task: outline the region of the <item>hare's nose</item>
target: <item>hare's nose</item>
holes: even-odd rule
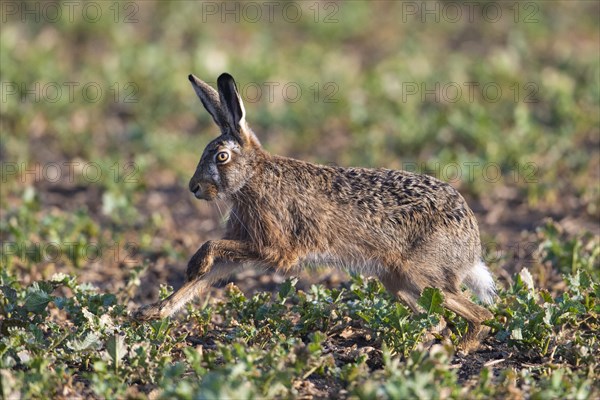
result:
[[[191,192],[194,193],[196,193],[200,188],[200,184],[198,183],[190,183],[189,187]]]

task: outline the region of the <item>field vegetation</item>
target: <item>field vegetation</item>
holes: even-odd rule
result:
[[[597,399],[600,395],[600,57],[600,3],[584,1],[522,2],[310,2],[80,2],[4,1],[1,6],[0,69],[0,162],[2,166],[0,201],[0,391],[3,398],[239,398],[482,399],[486,398]],[[128,317],[131,310],[166,296],[182,284],[188,259],[204,241],[221,236],[228,204],[196,201],[186,187],[205,145],[219,133],[186,80],[190,72],[212,84],[224,70],[235,76],[245,101],[248,121],[268,151],[319,163],[407,169],[436,176],[459,189],[474,210],[480,225],[485,259],[497,280],[499,293],[482,347],[467,355],[456,350],[467,323],[441,306],[441,292],[427,288],[419,301],[425,312],[416,315],[390,297],[376,280],[321,267],[284,276],[272,271],[243,271],[216,286],[174,318],[139,325]],[[432,329],[444,318],[452,333],[444,337]]]

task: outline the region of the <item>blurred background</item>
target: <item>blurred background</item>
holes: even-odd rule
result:
[[[600,43],[599,30],[600,3],[584,1],[518,2],[275,1],[271,2],[26,2],[6,1],[1,3],[0,74],[1,88],[0,161],[2,165],[0,236],[3,244],[2,268],[26,283],[60,272],[75,273],[81,282],[90,282],[109,292],[124,287],[132,271],[140,272],[144,290],[135,296],[139,303],[158,298],[158,283],[180,286],[188,259],[204,241],[221,235],[227,206],[196,201],[186,187],[205,145],[219,133],[186,80],[189,72],[212,84],[224,70],[235,76],[246,107],[248,121],[268,151],[317,163],[406,169],[433,175],[459,188],[477,214],[488,263],[501,282],[524,266],[535,268],[537,284],[552,285],[552,273],[543,265],[531,265],[532,255],[547,238],[582,238],[597,243],[600,232]],[[277,278],[261,273],[245,273],[233,279],[245,290],[268,289]],[[327,270],[302,275],[304,284],[317,280],[330,284],[345,277]]]

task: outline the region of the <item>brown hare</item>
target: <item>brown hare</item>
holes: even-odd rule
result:
[[[415,311],[419,309],[417,300],[425,287],[439,288],[444,293],[444,306],[469,321],[469,336],[477,335],[481,322],[493,316],[488,310],[470,301],[461,291],[461,283],[465,283],[484,303],[491,303],[496,293],[491,274],[481,259],[481,246],[476,219],[461,195],[450,185],[432,177],[403,171],[384,169],[347,168],[319,165],[267,153],[246,122],[244,105],[231,75],[224,73],[217,80],[218,92],[192,74],[189,79],[202,103],[220,129],[222,134],[206,146],[188,188],[200,200],[226,199],[233,203],[224,238],[205,242],[189,261],[186,274],[187,282],[167,299],[141,308],[134,313],[134,319],[143,320],[164,318],[171,315],[216,281],[226,277],[244,265],[257,264],[285,271],[304,262],[320,262],[347,268],[353,271],[378,277],[387,289]]]

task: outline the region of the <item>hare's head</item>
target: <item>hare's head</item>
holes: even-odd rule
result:
[[[216,198],[225,198],[241,189],[254,172],[255,156],[260,149],[259,141],[247,125],[245,119],[245,110],[233,77],[224,72],[217,80],[218,92],[209,85],[193,75],[189,75],[189,79],[202,103],[220,129],[221,135],[206,146],[194,174],[189,183],[189,188],[198,199],[212,200]]]

